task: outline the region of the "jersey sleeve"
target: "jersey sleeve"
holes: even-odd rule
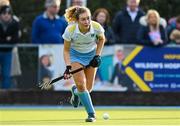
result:
[[[99,27],[97,31],[97,35],[100,35],[105,32],[104,28],[99,24]]]
[[[71,37],[71,33],[69,32],[69,28],[68,26],[65,30],[64,34],[62,35],[63,39],[67,41],[71,41],[72,40]]]
[[[95,31],[98,36],[105,32],[104,28],[97,22],[94,21],[93,20],[92,25]]]

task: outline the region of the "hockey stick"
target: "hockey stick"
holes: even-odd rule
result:
[[[50,81],[41,83],[40,82],[39,87],[42,89],[47,89],[52,85],[54,85],[52,84],[60,80],[64,79],[64,78],[63,74],[62,76],[56,78]],[[82,67],[70,72],[72,74],[76,73],[89,67],[91,65],[87,65],[87,66]]]

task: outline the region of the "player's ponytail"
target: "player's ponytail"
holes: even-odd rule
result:
[[[65,13],[65,17],[68,23],[73,22],[77,22],[79,18],[79,15],[85,12],[88,12],[91,16],[90,10],[88,8],[79,6],[73,6],[71,7],[67,9],[66,9]]]

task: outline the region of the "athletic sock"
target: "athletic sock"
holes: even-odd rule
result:
[[[78,91],[77,86],[75,90],[74,89],[74,94],[77,95],[78,95]]]
[[[78,92],[78,95],[82,104],[85,108],[89,116],[90,115],[93,114],[91,115],[95,114],[95,112],[92,102],[90,95],[88,91],[83,91],[85,92]]]

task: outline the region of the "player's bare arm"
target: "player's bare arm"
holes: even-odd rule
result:
[[[102,49],[104,46],[105,41],[105,37],[104,34],[100,34],[98,37],[97,46],[96,55],[101,55]]]
[[[68,41],[64,40],[64,54],[63,52],[65,64],[68,66],[69,65],[71,65],[70,58],[69,49],[70,51],[71,43]]]

